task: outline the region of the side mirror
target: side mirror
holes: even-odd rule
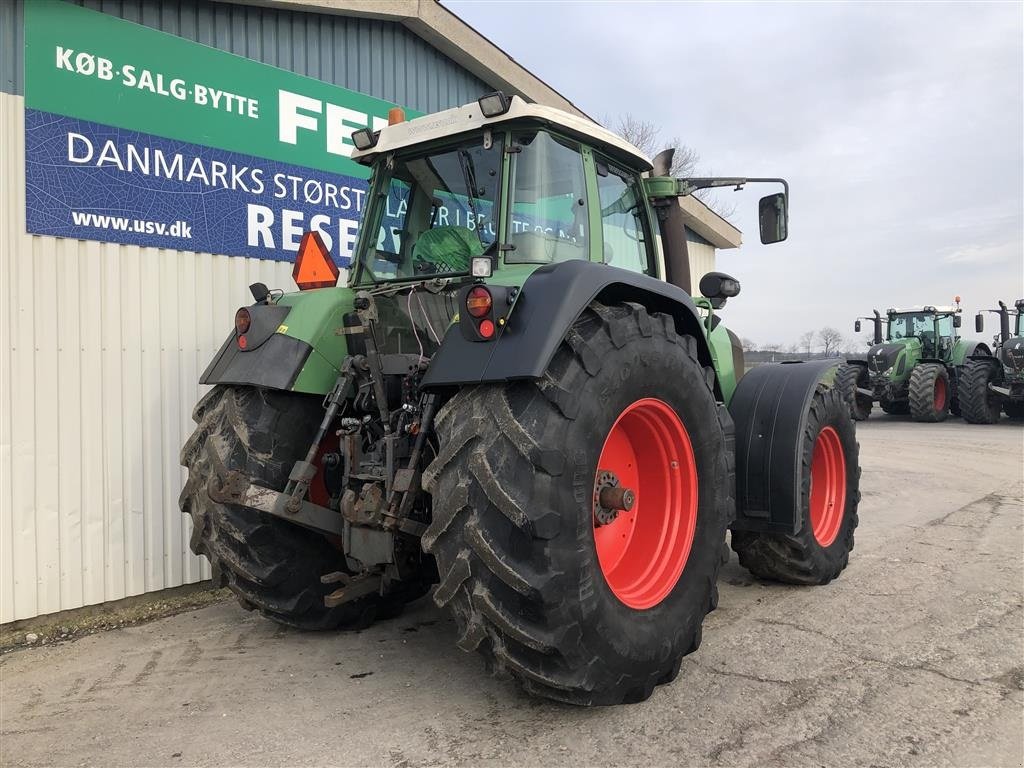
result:
[[[982,333],[984,330],[984,319],[983,314],[979,312],[975,317],[975,329],[977,333]]]
[[[740,292],[740,284],[738,280],[722,272],[709,272],[702,277],[699,284],[700,293],[709,300],[714,309],[720,309],[725,303],[727,298],[736,297]]]
[[[772,244],[786,240],[788,233],[788,206],[787,195],[783,192],[762,197],[759,202],[759,219],[760,239],[763,244]]]
[[[959,315],[953,315],[953,328],[960,328],[962,325],[962,317]]]
[[[857,333],[861,332],[861,323],[860,319],[855,321],[854,329]]]

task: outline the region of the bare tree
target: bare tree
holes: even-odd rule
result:
[[[626,113],[613,120],[606,116],[603,122],[613,130],[648,156],[652,157],[663,149],[674,148],[675,152],[670,169],[670,175],[677,177],[688,177],[698,175],[699,155],[694,149],[682,143],[678,136],[666,141],[660,140],[661,128],[651,121],[641,120],[630,113]],[[736,204],[725,203],[708,190],[700,190],[694,195],[721,217],[727,219],[736,213]]]
[[[804,333],[799,337],[798,345],[799,349],[803,350],[808,355],[811,353],[814,342],[816,336],[816,332],[812,330]]]
[[[835,328],[826,326],[817,333],[823,346],[823,352],[825,357],[831,356],[838,352],[844,340],[842,333]]]
[[[758,346],[757,342],[745,337],[740,339],[742,349],[746,352],[756,351],[758,350]]]

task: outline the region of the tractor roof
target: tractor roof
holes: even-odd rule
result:
[[[517,96],[512,96],[509,109],[503,114],[490,118],[483,117],[479,104],[475,101],[462,106],[426,115],[407,121],[383,127],[375,146],[365,150],[353,149],[352,159],[367,165],[378,155],[477,130],[514,121],[523,121],[546,125],[596,147],[640,172],[652,170],[652,163],[641,151],[619,136],[591,121],[555,108],[527,102]]]
[[[923,313],[952,314],[961,311],[960,309],[949,305],[928,305],[926,306],[915,306],[903,308],[888,309],[887,314]]]

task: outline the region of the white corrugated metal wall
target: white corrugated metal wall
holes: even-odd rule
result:
[[[188,550],[189,522],[178,510],[177,497],[185,477],[176,455],[192,428],[190,411],[204,389],[195,382],[229,330],[236,307],[252,302],[246,286],[255,281],[286,288],[292,284],[289,263],[27,235],[25,223],[24,99],[0,93],[0,433],[0,623],[78,607],[210,578],[208,563]]]
[[[687,250],[689,256],[691,275],[691,295],[699,295],[699,283],[702,277],[709,272],[714,271],[716,267],[716,250],[712,245],[692,235],[688,237]]]
[[[177,496],[185,474],[178,464],[178,449],[192,429],[191,408],[202,392],[196,380],[230,328],[235,307],[252,301],[246,286],[257,280],[286,289],[293,287],[288,263],[26,235],[25,186],[23,29],[25,0],[0,0],[0,481],[0,623],[111,600],[209,578],[208,564],[188,551],[188,523],[177,509]],[[397,23],[207,0],[71,0],[78,4],[211,46],[427,112],[467,102],[493,89]]]

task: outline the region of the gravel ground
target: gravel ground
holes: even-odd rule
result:
[[[680,677],[643,704],[587,711],[529,699],[508,682],[488,678],[480,661],[455,649],[453,624],[428,600],[421,600],[401,617],[358,633],[306,634],[282,628],[227,603],[68,642],[10,652],[0,660],[0,761],[4,765],[382,765],[403,768],[424,765],[899,765],[1018,766],[1024,763],[1024,621],[1022,607],[1024,532],[1024,432],[1019,425],[971,426],[956,420],[934,426],[883,416],[859,426],[864,471],[861,522],[852,564],[840,580],[823,588],[796,588],[756,582],[733,559],[723,570],[720,608],[707,619],[702,649],[685,659]]]

